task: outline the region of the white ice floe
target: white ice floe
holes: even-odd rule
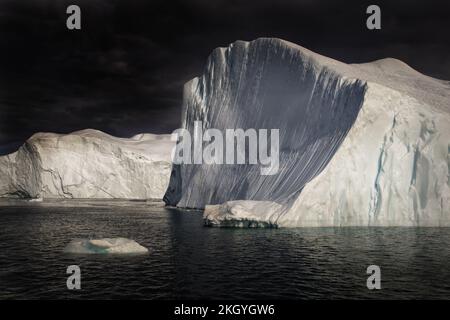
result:
[[[124,238],[104,238],[100,239],[74,239],[68,244],[64,250],[64,252],[68,253],[85,254],[143,254],[148,253],[148,249],[142,246],[135,241],[130,239]]]

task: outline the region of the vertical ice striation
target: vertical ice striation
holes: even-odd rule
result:
[[[184,207],[206,208],[204,216],[207,225],[256,227],[265,226],[306,226],[391,225],[450,226],[450,154],[450,87],[449,83],[422,75],[399,60],[389,58],[365,64],[350,65],[321,56],[294,44],[278,39],[262,39],[249,42],[238,41],[225,48],[216,49],[209,57],[204,75],[186,83],[184,96],[183,127],[193,132],[194,121],[201,120],[205,128],[230,129],[237,128],[280,129],[280,168],[277,174],[263,177],[257,165],[178,165],[173,167],[170,183],[164,199],[169,204]]]
[[[217,204],[231,200],[267,200],[285,204],[293,200],[307,183],[323,170],[336,151],[355,121],[361,106],[366,88],[363,81],[344,78],[327,66],[319,63],[311,52],[299,50],[278,39],[260,39],[250,43],[238,41],[226,48],[217,48],[209,58],[204,75],[194,79],[185,85],[183,127],[194,133],[194,121],[202,121],[205,128],[216,128],[223,132],[227,129],[279,129],[280,153],[279,173],[269,176],[261,175],[259,165],[180,165],[173,168],[172,177],[165,199],[167,203],[183,207],[202,208],[208,204]]]

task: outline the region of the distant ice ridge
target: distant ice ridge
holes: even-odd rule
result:
[[[83,254],[143,254],[148,253],[148,249],[142,246],[135,241],[130,239],[124,238],[104,238],[100,239],[74,239],[68,244],[64,250],[64,252],[68,253]]]
[[[0,197],[44,198],[109,198],[132,199],[161,199],[168,185],[171,168],[171,151],[174,145],[169,135],[140,134],[128,139],[114,137],[100,131],[90,129],[66,134],[38,133],[34,135],[15,153],[0,157]]]
[[[319,55],[297,45],[278,39],[261,38],[251,42],[238,41],[225,48],[218,48],[209,57],[204,74],[185,84],[183,119],[182,126],[191,131],[195,120],[203,121],[205,128],[256,128],[280,128],[280,171],[275,176],[260,176],[258,166],[242,165],[227,166],[189,165],[174,166],[169,187],[164,199],[167,203],[181,207],[206,208],[204,215],[206,225],[221,226],[272,226],[289,227],[314,226],[450,226],[450,83],[423,75],[398,60],[390,58],[364,64],[350,65]]]

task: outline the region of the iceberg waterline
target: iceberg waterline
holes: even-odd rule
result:
[[[238,41],[225,48],[218,48],[209,57],[204,74],[185,85],[182,126],[192,133],[194,121],[203,121],[205,128],[280,128],[280,170],[276,176],[260,176],[258,166],[174,165],[169,186],[164,198],[167,204],[193,208],[204,208],[205,224],[216,226],[277,226],[288,227],[311,226],[450,226],[450,193],[449,189],[450,153],[450,83],[422,75],[402,62],[394,59],[385,59],[366,64],[349,65],[321,56],[294,44],[278,39],[258,39],[251,42]]]

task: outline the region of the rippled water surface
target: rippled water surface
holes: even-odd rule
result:
[[[257,299],[274,298],[289,299],[366,298],[433,298],[450,299],[450,228],[316,228],[294,229],[220,229],[203,227],[201,212],[167,209],[156,203],[125,201],[57,201],[38,203],[2,201],[0,205],[0,299],[25,298],[65,299],[69,298],[188,299]],[[147,256],[69,255],[62,251],[71,238],[126,237],[135,240],[151,250]],[[366,267],[372,264],[380,265],[382,273],[382,290],[369,291],[366,286]],[[75,264],[81,267],[81,291],[71,291],[66,288],[66,267]]]

